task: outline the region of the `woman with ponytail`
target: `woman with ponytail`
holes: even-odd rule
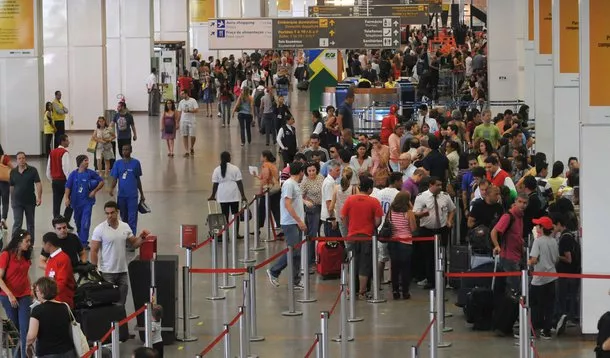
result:
[[[220,154],[220,165],[213,170],[212,178],[213,186],[211,195],[208,199],[209,202],[215,200],[220,204],[222,212],[225,216],[228,223],[230,214],[237,214],[240,210],[239,206],[240,196],[242,202],[247,202],[243,187],[242,174],[238,167],[230,163],[231,157],[229,152],[225,151]],[[238,237],[242,237],[239,234],[239,220],[237,220],[237,229]]]
[[[340,213],[345,202],[349,196],[359,193],[357,186],[354,186],[351,184],[354,176],[354,170],[350,167],[344,167],[342,173],[340,183],[335,186],[335,190],[333,194],[333,198],[331,202],[331,207],[336,213]],[[346,237],[348,232],[347,227],[341,220],[339,216],[338,218],[339,228],[342,236]],[[349,242],[345,242],[348,244],[345,246],[349,246]]]

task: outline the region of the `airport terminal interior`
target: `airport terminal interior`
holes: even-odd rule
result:
[[[28,165],[38,169],[42,184],[41,204],[36,207],[34,247],[29,275],[31,283],[46,273],[37,266],[44,232],[53,231],[53,190],[46,174],[49,159],[45,153],[47,126],[58,118],[44,115],[44,104],[60,91],[68,111],[65,120],[72,162],[80,154],[87,155],[93,170],[95,150],[103,143],[90,142],[101,119],[111,122],[122,102],[131,111],[138,136],[132,140],[132,156],[141,162],[141,184],[150,212],[138,216],[137,233],[145,229],[157,238],[156,251],[160,261],[178,259],[172,270],[158,272],[159,286],[175,285],[176,292],[156,292],[160,296],[175,295],[173,331],[163,334],[183,338],[188,325],[192,339],[173,339],[164,348],[164,357],[228,357],[223,337],[216,339],[229,321],[230,355],[241,357],[239,321],[233,321],[244,301],[243,282],[246,275],[218,275],[218,284],[229,283],[230,288],[215,288],[211,272],[192,272],[190,318],[185,316],[183,268],[189,263],[196,269],[221,268],[223,250],[231,250],[233,228],[224,240],[198,248],[187,262],[187,250],[181,246],[181,225],[198,225],[198,244],[210,238],[208,215],[219,212],[211,198],[213,188],[212,175],[225,151],[241,172],[246,196],[251,201],[259,192],[259,180],[251,172],[260,169],[263,151],[275,154],[280,171],[286,159],[280,147],[259,131],[260,121],[251,127],[252,139],[244,144],[237,113],[224,124],[217,101],[224,95],[230,104],[243,91],[240,80],[221,94],[217,75],[237,79],[233,67],[252,80],[252,62],[275,62],[277,75],[268,84],[276,96],[271,108],[282,93],[293,117],[298,149],[307,144],[315,128],[314,111],[326,120],[327,106],[340,107],[355,93],[352,146],[341,132],[338,151],[358,153],[356,142],[365,133],[370,141],[382,142],[386,117],[395,115],[417,144],[389,147],[385,163],[386,185],[393,164],[401,171],[404,152],[444,157],[459,153],[459,177],[477,167],[487,168],[479,185],[497,186],[503,213],[524,195],[520,179],[536,176],[536,188],[527,195],[537,197],[550,179],[578,174],[581,162],[580,180],[589,186],[580,190],[581,205],[572,194],[564,194],[571,213],[580,211],[580,225],[574,230],[582,243],[582,272],[593,274],[609,273],[604,261],[607,244],[582,240],[583,224],[588,223],[586,234],[603,234],[604,209],[610,193],[598,189],[604,174],[587,155],[595,156],[604,144],[610,101],[594,92],[609,90],[596,76],[610,80],[592,58],[608,54],[571,42],[570,66],[575,55],[592,63],[569,69],[552,67],[560,46],[554,38],[543,51],[538,38],[570,29],[552,23],[540,13],[578,12],[569,19],[584,24],[595,11],[610,10],[610,0],[369,0],[368,7],[406,6],[427,23],[404,24],[388,40],[400,37],[399,49],[384,41],[380,48],[333,48],[335,42],[319,41],[326,49],[277,48],[267,57],[265,48],[249,49],[247,36],[241,40],[244,48],[231,48],[216,18],[275,18],[264,31],[274,31],[282,18],[316,16],[347,5],[352,11],[369,11],[365,1],[155,0],[34,0],[32,46],[17,51],[0,35],[0,144],[15,166],[17,152],[26,152]],[[263,338],[249,343],[250,356],[273,358],[298,357],[346,358],[395,357],[469,358],[473,357],[582,358],[594,356],[597,319],[607,310],[609,297],[603,280],[584,280],[578,294],[579,311],[559,333],[554,329],[535,339],[535,354],[526,356],[519,343],[519,316],[514,321],[515,334],[498,335],[495,330],[474,330],[457,303],[459,290],[445,285],[445,332],[438,350],[430,350],[430,287],[412,281],[409,299],[396,298],[390,283],[389,261],[378,289],[383,302],[373,303],[349,293],[342,308],[340,277],[325,279],[314,271],[309,276],[311,302],[298,302],[304,291],[289,292],[288,270],[282,271],[277,288],[267,271],[274,263],[267,263],[255,270],[257,335]],[[197,139],[191,152],[184,149],[180,128],[175,134],[174,153],[168,153],[162,109],[168,98],[179,102],[184,83],[199,105],[189,134]],[[241,259],[248,255],[256,266],[287,248],[283,235],[272,241],[262,229],[259,242],[254,244],[255,219],[249,223],[249,245],[257,244],[261,250],[245,250],[245,226],[242,220],[237,241],[237,267],[245,267]],[[127,316],[137,310],[148,295],[148,261],[140,263],[139,278],[130,271],[131,283],[125,306]],[[117,198],[107,192],[112,179],[105,178],[105,187],[97,193],[91,216],[91,231],[106,219],[104,203]],[[142,346],[135,320],[127,322],[131,335],[111,357],[131,357],[134,350]],[[472,249],[463,209],[458,207],[461,231],[451,229],[451,243]],[[319,355],[316,334],[321,332],[322,311],[332,311],[328,324],[328,355]],[[475,126],[493,117],[499,137],[475,142]],[[362,321],[347,323],[345,335],[354,339],[341,343],[341,310],[348,311],[351,304]],[[512,168],[503,185],[494,185],[490,165]],[[199,62],[212,60],[212,76],[200,74]],[[0,12],[13,16],[17,10],[7,10],[11,2],[0,0]],[[284,315],[294,294],[298,315]],[[139,262],[141,250],[127,251],[127,261]],[[460,189],[449,186],[450,200],[462,200]],[[7,220],[6,248],[14,220],[11,208]],[[425,178],[431,171],[422,158],[417,165]],[[393,123],[390,132],[401,137],[403,127]],[[345,161],[344,167],[359,165],[357,156]],[[449,159],[444,175],[458,170]],[[283,62],[287,58],[305,62],[303,67]],[[392,66],[382,77],[379,62]],[[268,105],[254,94],[252,104]],[[550,203],[560,199],[556,186]],[[181,17],[191,9],[191,23]],[[520,30],[504,31],[514,22]],[[162,89],[157,98],[146,91]],[[480,188],[479,199],[485,203],[486,195]],[[277,80],[287,74],[289,85]],[[580,29],[580,40],[591,34]],[[134,304],[134,281],[139,292]],[[371,174],[379,188],[379,176]]]

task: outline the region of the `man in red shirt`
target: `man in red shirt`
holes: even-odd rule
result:
[[[370,237],[375,234],[375,230],[381,223],[383,212],[380,202],[376,199],[370,196],[373,190],[374,184],[373,180],[367,176],[361,176],[359,185],[360,193],[349,197],[346,201],[341,211],[342,222],[348,227],[348,237],[361,236]],[[359,299],[366,299],[367,283],[368,279],[372,276],[373,271],[372,254],[372,241],[357,241],[353,246],[358,254],[356,264],[359,277]]]
[[[388,145],[389,138],[392,133],[394,133],[396,127],[398,123],[398,119],[396,114],[398,110],[398,106],[394,104],[390,106],[389,114],[382,119],[380,136],[381,144]]]
[[[183,91],[187,91],[187,93],[191,94],[191,90],[193,89],[193,80],[190,76],[190,75],[189,71],[185,70],[183,74],[183,75],[178,78],[179,93]]]
[[[72,170],[72,161],[68,149],[70,142],[68,135],[63,135],[59,136],[59,146],[51,151],[47,162],[46,175],[52,184],[53,200],[53,218],[60,216],[60,210],[65,192],[67,179]],[[68,230],[74,230],[69,224],[73,211],[71,207],[65,207],[64,216],[68,222]]]
[[[56,233],[50,232],[43,235],[43,249],[50,255],[46,265],[45,276],[55,279],[58,289],[58,293],[55,300],[66,303],[72,308],[74,308],[74,303],[73,301],[76,287],[71,260],[69,256],[59,247],[59,239]]]

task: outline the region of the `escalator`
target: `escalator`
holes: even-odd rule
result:
[[[486,27],[487,25],[487,17],[486,13],[481,10],[475,6],[471,5],[470,6],[470,15],[475,18],[476,18],[485,24]]]

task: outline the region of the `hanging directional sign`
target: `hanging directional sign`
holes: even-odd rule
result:
[[[209,49],[213,50],[224,49],[241,49],[245,48],[270,49],[272,43],[273,23],[272,19],[259,18],[257,19],[212,19],[208,22],[209,38]]]
[[[441,0],[410,0],[410,3],[413,4],[429,5],[429,11],[433,13],[440,13],[442,10],[443,5],[443,1]]]
[[[414,25],[429,24],[429,10],[428,5],[373,5],[368,7],[368,11],[366,6],[309,6],[308,13],[310,17],[335,17],[368,16],[397,16],[401,18],[401,24],[406,25]]]
[[[397,48],[400,44],[400,19],[396,17],[348,17],[344,18],[297,18],[273,19],[273,48],[293,48],[318,49],[337,48],[341,49],[352,48],[372,48],[376,49]]]

